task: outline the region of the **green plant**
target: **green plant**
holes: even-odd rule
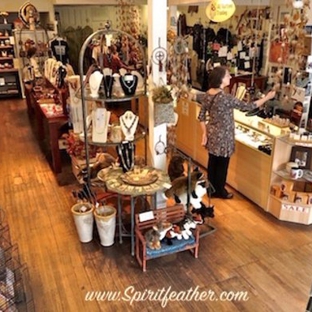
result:
[[[171,93],[171,89],[166,86],[157,86],[159,87],[155,87],[152,91],[152,99],[154,103],[161,104],[167,104],[172,102],[173,100],[172,94]]]

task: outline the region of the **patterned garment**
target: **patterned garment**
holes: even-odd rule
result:
[[[233,108],[248,110],[256,108],[256,103],[248,103],[241,101],[229,94],[224,93],[224,91],[220,91],[216,96],[207,94],[197,96],[197,101],[202,104],[198,117],[198,121],[207,121],[207,116],[208,114],[207,133],[208,138],[206,147],[207,147],[210,153],[216,156],[229,157],[235,152],[235,128]]]

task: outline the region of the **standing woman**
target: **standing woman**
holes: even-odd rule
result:
[[[209,74],[209,90],[203,95],[197,95],[196,100],[202,104],[198,117],[202,130],[202,140],[201,144],[208,149],[209,157],[207,170],[208,178],[215,190],[214,197],[226,199],[230,199],[234,196],[225,189],[228,167],[231,155],[235,152],[235,128],[233,108],[248,110],[254,109],[262,105],[269,100],[274,98],[275,91],[268,92],[266,96],[256,101],[249,103],[239,100],[230,94],[224,93],[224,88],[230,85],[231,75],[226,67],[220,66],[213,69]],[[208,125],[206,122],[206,113],[208,113]]]

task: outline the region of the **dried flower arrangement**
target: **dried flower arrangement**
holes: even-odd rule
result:
[[[167,87],[169,86],[162,85],[164,86],[159,86],[155,87],[152,91],[152,99],[155,104],[168,104],[173,102],[173,98],[171,92],[171,88]]]
[[[63,133],[62,138],[66,139],[67,146],[66,150],[67,152],[70,156],[74,156],[79,159],[85,159],[86,156],[85,143],[80,140],[79,135],[75,134],[73,131],[69,131],[69,133],[64,134]],[[88,145],[89,153],[89,157],[92,158],[96,156],[97,152],[99,152],[98,147],[97,147],[93,145]]]

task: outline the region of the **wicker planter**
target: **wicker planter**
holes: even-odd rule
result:
[[[164,104],[159,103],[155,103],[154,106],[154,125],[157,126],[164,123],[174,123],[175,119],[174,112],[174,106],[173,102]]]

